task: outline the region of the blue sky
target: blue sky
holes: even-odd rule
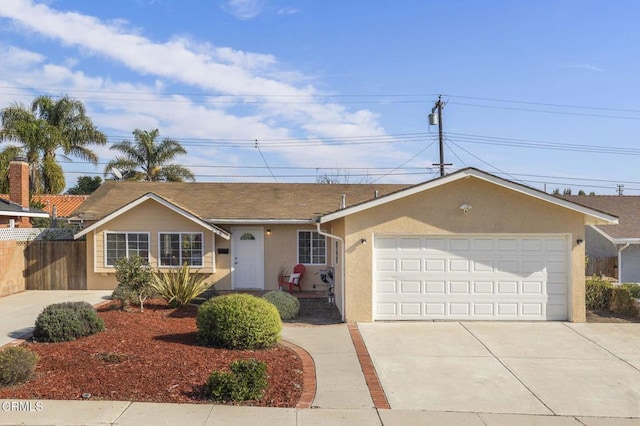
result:
[[[179,161],[193,169],[198,181],[314,181],[318,175],[340,176],[342,180],[415,183],[435,177],[438,158],[437,126],[428,126],[427,116],[440,93],[444,101],[445,157],[449,171],[471,166],[542,189],[567,188],[615,195],[618,183],[624,184],[624,194],[640,194],[637,162],[640,158],[640,78],[639,32],[640,2],[632,0],[609,2],[582,0],[543,1],[423,1],[149,0],[82,1],[78,0],[3,0],[0,4],[0,109],[16,102],[29,103],[36,95],[69,95],[83,101],[96,125],[108,135],[110,144],[131,137],[132,129],[159,129],[161,136],[180,140],[190,153]],[[102,175],[104,167],[72,161],[64,163],[69,186],[82,174]],[[106,146],[95,149],[104,164],[115,155]]]

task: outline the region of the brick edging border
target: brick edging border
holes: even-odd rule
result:
[[[358,327],[356,323],[348,323],[347,326],[349,332],[363,373],[375,408],[380,409],[391,409],[385,393],[381,385],[374,366]]]
[[[301,359],[303,366],[303,377],[302,394],[295,408],[310,408],[315,398],[317,386],[316,373],[315,364],[310,354],[302,348],[290,342],[281,339],[280,343],[284,346],[294,351]]]

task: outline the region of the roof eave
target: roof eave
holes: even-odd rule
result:
[[[26,217],[41,218],[49,218],[49,214],[45,212],[37,212],[17,211],[0,211],[0,216]]]
[[[74,235],[74,239],[77,239],[83,236],[137,206],[148,200],[153,200],[175,212],[209,230],[223,238],[229,241],[231,234],[215,225],[211,224],[178,206],[153,193],[147,193],[135,200],[123,206],[87,227]]]
[[[320,223],[324,223],[383,204],[393,201],[453,182],[462,179],[474,177],[556,205],[575,211],[579,212],[604,224],[618,224],[618,218],[614,216],[553,196],[533,188],[503,179],[474,168],[467,168],[414,186],[364,203],[321,216],[317,219]]]

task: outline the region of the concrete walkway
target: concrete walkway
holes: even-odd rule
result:
[[[582,425],[593,426],[616,425],[640,425],[640,419],[636,418],[549,415],[552,410],[538,410],[536,404],[525,403],[535,408],[529,414],[504,413],[493,410],[468,410],[463,406],[448,407],[447,401],[428,396],[438,404],[424,410],[420,386],[440,380],[439,375],[452,373],[436,365],[426,378],[421,375],[425,365],[408,363],[416,367],[404,382],[393,383],[388,379],[396,374],[402,376],[403,361],[396,365],[395,373],[381,362],[381,354],[399,354],[410,342],[416,350],[432,354],[440,350],[458,351],[456,356],[468,358],[474,368],[483,368],[473,364],[474,358],[485,359],[495,355],[486,355],[480,343],[471,344],[469,337],[454,330],[461,323],[428,323],[444,325],[447,330],[391,333],[391,340],[378,339],[374,334],[391,326],[386,324],[359,324],[393,409],[375,408],[353,341],[346,324],[323,326],[285,325],[282,335],[284,339],[305,349],[315,362],[317,386],[311,409],[262,408],[198,404],[165,404],[111,401],[0,400],[0,425],[28,424],[33,425],[173,425],[177,424],[200,425],[243,425],[264,424],[300,426],[327,425],[380,425],[397,426],[410,424],[431,425],[486,425],[490,426],[519,425]],[[44,291],[17,294],[0,299],[0,346],[29,332],[36,317],[45,305],[70,300],[85,300],[93,304],[101,302],[110,295],[109,291]],[[619,360],[619,356],[634,358],[640,351],[640,332],[622,327],[592,327],[588,325],[551,323],[551,327],[565,327],[598,347],[606,344],[613,360]],[[525,330],[511,330],[521,340],[511,343],[499,339],[505,327],[518,327],[519,323],[503,324],[494,326],[472,325],[474,332],[498,357],[510,355],[517,361],[536,345],[545,346],[545,332],[537,335]],[[416,405],[397,403],[398,389],[403,389],[404,395],[418,394]],[[601,353],[584,342],[576,347],[590,358],[599,359]],[[576,344],[576,340],[564,335],[555,344],[557,350],[562,351]],[[495,377],[486,374],[486,387],[477,391],[476,399],[483,400]],[[463,370],[450,378],[476,373]],[[640,407],[640,398],[633,392],[630,396]],[[627,390],[626,379],[616,376]],[[629,364],[640,363],[640,356],[637,361],[628,361]]]
[[[49,291],[28,291],[4,297],[0,297],[0,347],[14,340],[30,334],[33,330],[36,318],[47,305],[68,301],[85,301],[93,305],[106,301],[110,298],[112,291],[96,290],[75,290],[67,291],[51,290]]]

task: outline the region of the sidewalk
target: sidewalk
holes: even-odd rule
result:
[[[0,425],[16,425],[20,424],[37,425],[149,425],[158,426],[182,424],[192,426],[234,425],[321,426],[343,425],[348,426],[393,426],[418,425],[475,426],[515,426],[524,425],[559,426],[569,425],[604,426],[630,426],[640,424],[640,419],[524,415],[398,410],[365,408],[355,409],[308,409],[264,408],[212,405],[139,403],[104,401],[43,401],[40,407],[33,401],[19,401],[24,411],[10,410],[11,400],[0,401]]]
[[[356,326],[343,324],[319,326],[288,324],[283,329],[281,338],[306,350],[315,363],[316,383],[315,395],[310,408],[268,408],[229,406],[208,404],[167,404],[113,401],[0,400],[0,425],[26,424],[31,425],[176,425],[244,425],[263,424],[293,426],[369,425],[402,426],[410,424],[430,425],[499,426],[538,425],[547,426],[578,425],[597,426],[618,425],[623,426],[640,425],[640,419],[505,414],[385,409],[381,405],[371,382],[371,367],[364,364],[367,356],[362,353],[367,348],[352,335]],[[111,291],[33,291],[0,298],[0,346],[31,331],[36,317],[45,305],[70,300],[85,300],[93,304],[103,302]]]

